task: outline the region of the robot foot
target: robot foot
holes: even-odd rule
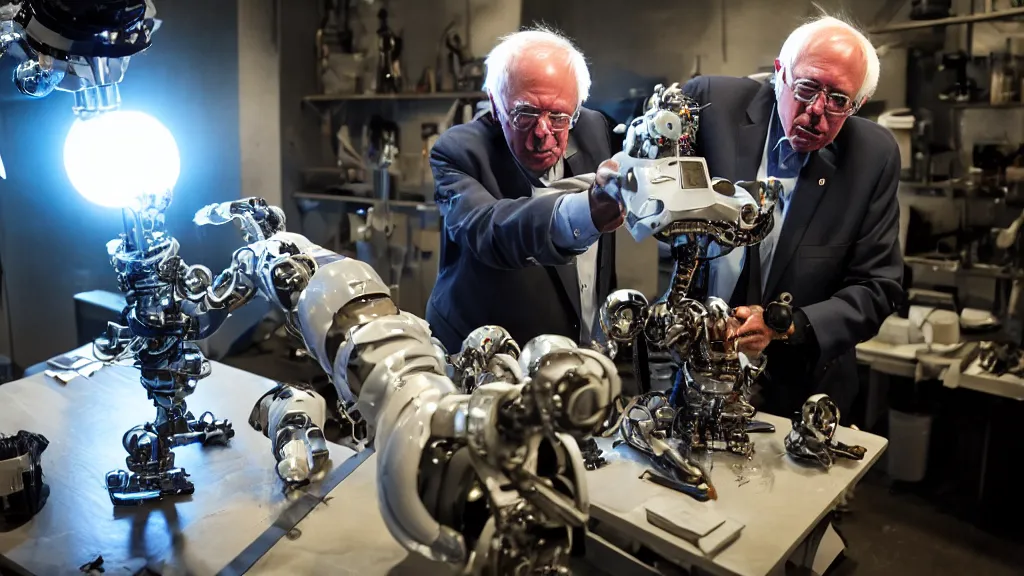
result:
[[[770,423],[762,421],[753,420],[748,422],[747,422],[745,430],[748,433],[773,433],[777,430],[774,425]]]
[[[186,495],[194,493],[194,484],[187,479],[189,475],[181,468],[173,468],[161,472],[153,473],[138,473],[129,471],[119,470],[109,472],[106,477],[108,493],[112,503],[116,506],[136,506],[148,502],[162,500],[165,496]]]
[[[230,420],[215,420],[212,412],[204,412],[198,420],[189,422],[189,426],[193,433],[197,434],[196,438],[203,446],[216,445],[226,445],[235,434],[232,424]]]
[[[682,481],[677,478],[672,478],[658,473],[651,470],[646,470],[639,478],[643,480],[648,480],[658,485],[678,491],[702,502],[710,500],[717,500],[717,493],[714,487],[705,478],[695,482]]]

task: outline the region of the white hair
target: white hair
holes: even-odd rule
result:
[[[865,35],[850,24],[840,19],[828,16],[824,16],[799,27],[792,32],[783,45],[778,58],[780,63],[780,73],[788,70],[788,77],[791,81],[792,69],[808,44],[817,34],[826,30],[842,29],[849,32],[857,41],[863,51],[866,62],[866,71],[857,94],[853,99],[858,106],[873,95],[877,87],[880,71],[880,62],[875,48]],[[783,82],[775,81],[775,88],[777,97],[781,95]]]
[[[528,50],[537,50],[552,49],[565,52],[569,65],[576,78],[578,94],[577,109],[588,99],[591,85],[591,77],[584,56],[569,39],[551,29],[541,26],[533,28],[517,32],[504,37],[491,51],[485,60],[486,72],[484,88],[504,112],[507,108],[505,100],[516,58]]]

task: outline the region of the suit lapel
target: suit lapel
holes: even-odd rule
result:
[[[746,123],[739,126],[737,137],[736,164],[732,173],[733,181],[752,181],[757,178],[757,174],[762,158],[775,102],[775,97],[772,85],[766,83],[757,93],[746,111],[747,115]]]
[[[830,146],[811,154],[807,164],[801,172],[791,199],[792,204],[786,216],[772,260],[770,271],[763,295],[764,302],[770,302],[778,296],[775,291],[781,277],[802,239],[824,195],[835,169],[835,156]]]

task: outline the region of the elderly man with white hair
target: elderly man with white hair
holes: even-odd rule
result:
[[[446,130],[432,149],[430,159],[443,224],[438,277],[427,306],[426,317],[439,340],[454,353],[471,330],[484,325],[502,326],[521,344],[540,334],[558,334],[586,343],[595,329],[597,310],[614,286],[614,246],[611,232],[623,223],[620,202],[602,189],[617,169],[615,162],[600,163],[611,157],[611,129],[603,114],[582,107],[592,84],[584,57],[569,40],[552,31],[541,28],[517,32],[503,39],[487,57],[485,86],[490,98],[491,112],[474,121]]]
[[[702,112],[696,152],[706,158],[711,175],[735,180],[778,178],[786,189],[775,213],[775,228],[762,244],[712,259],[707,283],[709,294],[728,300],[744,323],[737,333],[742,348],[768,355],[767,376],[761,383],[761,409],[783,415],[792,414],[812,392],[828,392],[843,410],[849,410],[858,391],[854,346],[874,336],[902,296],[902,258],[898,242],[899,209],[896,195],[901,161],[896,143],[887,130],[870,121],[853,116],[875,91],[879,76],[879,60],[870,41],[850,24],[825,16],[796,29],[783,44],[771,82],[763,85],[749,78],[699,77],[690,81],[683,90],[699,102],[712,104]],[[796,311],[788,334],[781,337],[763,325],[762,308],[787,292]]]

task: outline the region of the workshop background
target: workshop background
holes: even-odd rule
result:
[[[257,195],[286,209],[289,227],[334,250],[371,262],[385,280],[396,287],[401,307],[421,316],[437,271],[438,221],[426,155],[438,132],[472,118],[482,102],[479,61],[501,36],[536,21],[550,24],[573,38],[587,57],[595,80],[589,105],[625,122],[657,82],[683,82],[697,74],[751,75],[767,71],[789,31],[821,11],[846,17],[870,31],[883,63],[879,91],[861,114],[889,125],[901,144],[905,170],[900,188],[901,230],[913,293],[924,306],[973,311],[976,322],[955,334],[959,346],[972,329],[999,328],[999,335],[1021,343],[1015,293],[1021,274],[1017,221],[1024,204],[1019,194],[1024,136],[1024,34],[1022,1],[1006,0],[935,2],[891,0],[702,0],[659,2],[609,0],[353,0],[328,18],[329,0],[174,0],[157,6],[164,25],[154,39],[161,48],[137,56],[121,89],[125,109],[147,111],[171,129],[181,152],[181,173],[167,220],[187,262],[221,270],[241,241],[230,227],[195,227],[190,216],[204,204]],[[851,548],[841,573],[1020,573],[1024,560],[1013,519],[1022,513],[1010,466],[1024,394],[1000,383],[969,386],[939,381],[949,357],[929,365],[901,352],[914,316],[905,310],[906,322],[887,325],[889,333],[865,347],[862,403],[846,421],[890,437],[889,465],[861,487],[842,526]],[[121,231],[121,214],[89,203],[73,191],[62,166],[63,140],[74,119],[69,95],[31,101],[6,82],[0,84],[0,151],[9,177],[0,183],[0,263],[2,267],[0,345],[6,379],[94,338],[121,306],[105,245]],[[297,378],[307,364],[289,348],[268,308],[251,304],[204,346],[208,356],[270,377]],[[623,233],[618,244],[619,283],[656,297],[664,287],[669,261],[654,241],[637,245]],[[377,80],[380,9],[387,9],[385,26],[399,38],[400,94],[387,93]],[[400,153],[389,171],[390,193],[382,198],[365,155],[389,135],[395,135]],[[1006,228],[1009,248],[994,240]],[[952,21],[928,19],[948,15],[966,16]]]

